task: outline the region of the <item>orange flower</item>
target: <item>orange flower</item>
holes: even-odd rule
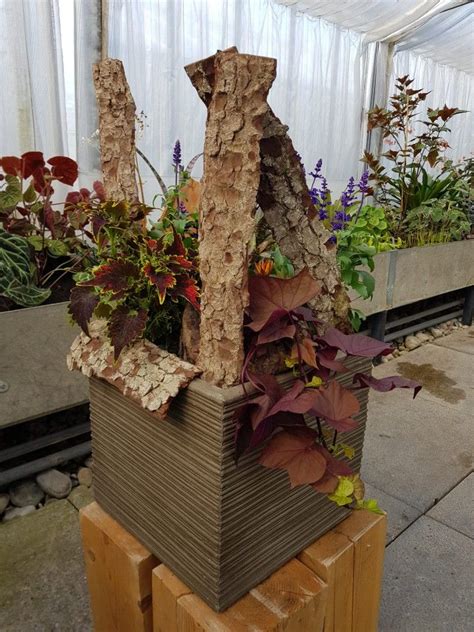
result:
[[[255,271],[257,275],[262,276],[268,276],[272,271],[273,267],[273,263],[271,259],[262,259],[255,264]]]

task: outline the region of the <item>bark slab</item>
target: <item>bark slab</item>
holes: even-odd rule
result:
[[[320,281],[322,288],[321,294],[313,300],[310,306],[325,325],[333,325],[345,330],[350,330],[348,315],[350,303],[346,290],[341,282],[339,267],[336,260],[336,248],[329,242],[330,234],[316,216],[315,209],[310,197],[303,168],[299,157],[287,132],[288,128],[276,117],[269,105],[263,118],[263,134],[260,146],[261,160],[261,175],[257,200],[264,213],[266,222],[283,254],[291,260],[297,273],[307,266],[314,278]],[[215,55],[185,67],[186,71],[203,102],[209,106],[215,83]],[[225,52],[238,52],[234,46]]]
[[[207,59],[192,65],[192,70],[186,69],[194,84],[193,77],[198,78],[196,88],[200,93],[202,79],[212,73],[212,92],[209,97],[204,153],[204,171],[201,194],[201,216],[199,253],[202,284],[199,365],[206,380],[220,386],[228,386],[238,383],[244,355],[243,336],[243,316],[248,304],[248,264],[249,246],[255,230],[254,216],[260,177],[260,143],[262,135],[262,120],[267,110],[266,97],[275,76],[276,63],[274,59],[245,55],[232,51],[224,51],[215,55],[212,64]]]
[[[165,419],[172,400],[178,393],[180,389],[185,387],[201,372],[197,367],[162,349],[146,340],[140,340],[122,351],[118,360],[114,362],[114,352],[106,333],[106,321],[98,320],[91,323],[89,328],[90,337],[82,333],[74,341],[67,359],[68,370],[79,370],[88,377],[102,378],[116,387],[126,396],[132,399],[160,419]]]
[[[99,113],[99,134],[101,161],[104,187],[108,199],[117,201],[126,200],[135,203],[138,199],[135,166],[135,103],[127,82],[122,62],[115,59],[106,59],[93,65],[93,74]]]

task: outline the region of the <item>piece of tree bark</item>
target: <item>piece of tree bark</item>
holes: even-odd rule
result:
[[[287,132],[288,128],[275,115],[269,106],[263,121],[263,136],[260,147],[261,155],[261,177],[257,201],[264,214],[265,220],[284,256],[288,257],[298,272],[307,267],[313,277],[321,283],[322,292],[308,304],[325,326],[332,325],[344,330],[349,330],[348,312],[350,304],[347,293],[341,282],[339,266],[336,259],[336,246],[330,243],[330,234],[315,215],[315,209],[310,197],[304,171],[299,157]]]
[[[165,419],[172,400],[178,393],[180,389],[185,387],[201,372],[197,367],[162,349],[147,340],[138,340],[122,351],[117,361],[114,361],[114,352],[106,331],[106,320],[94,320],[89,327],[90,337],[83,332],[74,340],[67,358],[68,369],[79,370],[88,377],[94,376],[105,380],[114,386],[126,396],[132,399],[160,419]]]
[[[199,251],[202,284],[199,365],[206,380],[219,386],[229,386],[239,382],[244,355],[243,340],[243,323],[244,311],[248,305],[248,267],[249,245],[255,230],[254,216],[260,176],[260,143],[262,132],[262,118],[267,111],[266,96],[275,76],[276,63],[274,59],[240,54],[233,51],[224,51],[216,54],[212,64],[206,60],[193,64],[194,76],[206,77],[212,73],[212,93],[209,100],[204,152],[204,173],[202,181],[200,238]]]
[[[257,200],[264,213],[266,222],[283,254],[291,260],[297,273],[307,266],[313,277],[321,282],[322,292],[309,304],[325,326],[332,325],[350,331],[348,316],[350,301],[341,281],[339,267],[336,260],[336,248],[329,242],[330,234],[315,215],[315,209],[312,203],[301,162],[287,133],[288,127],[283,125],[268,106],[263,122],[264,130],[261,145],[261,178]],[[215,81],[215,72],[214,67],[215,55],[187,66],[186,71],[203,102],[209,106]],[[237,48],[233,47],[227,51],[237,52]]]
[[[187,303],[184,308],[182,319],[182,323],[180,339],[180,354],[183,359],[193,364],[196,364],[198,360],[200,337],[199,331],[200,327],[200,314],[194,307]]]
[[[93,65],[93,74],[99,113],[99,130],[100,152],[104,186],[107,198],[116,201],[126,200],[135,203],[138,199],[135,164],[136,157],[135,142],[135,103],[127,82],[122,62],[115,59],[106,59]]]

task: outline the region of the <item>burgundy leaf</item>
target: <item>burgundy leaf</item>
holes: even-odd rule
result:
[[[101,287],[106,291],[112,291],[116,297],[122,295],[124,291],[128,289],[130,285],[130,280],[138,278],[138,268],[132,263],[124,259],[113,260],[109,259],[107,263],[100,266],[93,271],[94,276],[93,279],[79,283],[82,286],[92,286]]]
[[[73,185],[78,176],[78,165],[73,159],[63,156],[56,156],[49,159],[48,162],[52,167],[52,176],[64,184],[69,185]]]
[[[9,175],[18,176],[22,174],[22,162],[20,158],[15,156],[5,156],[0,159],[0,165],[5,173]]]
[[[397,388],[409,388],[414,390],[413,398],[414,399],[423,386],[412,380],[398,376],[391,376],[379,379],[367,374],[360,373],[356,373],[353,378],[354,383],[359,382],[359,387],[369,387],[380,392],[387,392]]]
[[[325,457],[327,464],[327,471],[332,474],[336,476],[348,476],[353,474],[353,470],[346,462],[339,459],[335,457],[323,446],[317,444],[316,449]]]
[[[285,319],[287,323],[290,323],[291,321],[288,310],[278,308],[273,311],[270,315],[266,321],[255,321],[245,325],[252,330],[256,332],[261,331],[268,326],[272,325],[274,322],[279,321],[283,322]]]
[[[311,410],[316,416],[323,418],[326,422],[337,430],[342,432],[353,429],[357,426],[357,422],[351,417],[360,411],[360,404],[356,397],[349,391],[340,385],[338,381],[332,380],[326,388],[320,389],[314,391],[315,398]]]
[[[324,336],[320,339],[326,344],[331,347],[335,347],[340,350],[349,355],[372,358],[381,354],[386,355],[391,352],[392,347],[384,342],[359,334],[345,334],[334,328],[330,328]]]
[[[172,288],[170,292],[172,296],[181,296],[186,300],[198,311],[200,310],[199,299],[199,289],[194,279],[184,274],[183,274],[176,277],[176,285]]]
[[[315,490],[321,493],[328,494],[334,492],[337,487],[339,482],[337,477],[332,474],[327,470],[323,477],[319,480],[311,485]]]
[[[37,152],[33,151],[24,153],[21,157],[22,161],[22,175],[24,179],[28,178],[36,172],[40,172],[45,166],[45,162],[42,152]]]
[[[76,286],[71,291],[69,308],[69,312],[72,316],[75,322],[79,325],[86,335],[89,335],[88,324],[99,301],[99,297],[95,293],[93,289],[88,287],[82,287]]]
[[[291,487],[313,483],[319,480],[324,476],[326,469],[326,459],[315,448],[315,433],[309,429],[299,432],[282,431],[275,435],[270,441],[261,455],[260,462],[263,466],[273,469],[282,469],[287,471],[290,479]]]
[[[302,306],[317,295],[320,291],[320,284],[313,279],[308,269],[304,268],[299,274],[290,279],[284,279],[273,277],[252,276],[249,280],[249,288],[250,300],[249,311],[251,319],[262,328],[275,310],[283,310],[290,311]]]
[[[257,342],[258,345],[266,344],[280,340],[284,338],[294,338],[296,331],[296,326],[288,322],[288,318],[275,320],[266,324],[261,330],[258,335]]]
[[[307,413],[312,407],[315,401],[316,391],[313,389],[306,389],[303,381],[297,380],[289,390],[273,405],[268,414],[271,416],[281,412],[289,412],[301,414]]]
[[[326,348],[318,350],[318,358],[319,364],[331,370],[338,372],[347,372],[349,369],[341,362],[335,359],[337,354],[337,350],[330,347],[326,347]]]
[[[155,271],[150,263],[147,263],[143,268],[144,275],[149,279],[150,283],[156,287],[160,304],[163,304],[166,297],[166,291],[176,285],[176,277],[172,274]]]
[[[130,311],[126,306],[122,305],[115,309],[111,315],[108,326],[108,331],[114,350],[114,356],[115,360],[118,358],[123,348],[141,337],[145,329],[148,316],[147,310],[143,309]]]

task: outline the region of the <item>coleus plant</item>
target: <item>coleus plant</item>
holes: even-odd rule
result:
[[[108,324],[107,329],[117,359],[124,347],[143,337],[171,351],[177,352],[182,312],[186,301],[199,310],[199,294],[197,256],[197,213],[189,213],[180,199],[180,194],[190,182],[186,172],[180,172],[181,176],[177,184],[165,195],[160,220],[148,226],[149,218],[154,209],[142,203],[103,201],[100,196],[89,192],[80,199],[70,200],[78,213],[84,213],[92,227],[91,237],[96,245],[98,262],[94,267],[76,277],[77,285],[71,292],[70,313],[87,335],[89,321],[94,317],[106,318]]]
[[[320,293],[320,287],[306,268],[296,276],[286,279],[258,274],[250,278],[249,287],[250,299],[246,327],[248,333],[246,357],[242,372],[242,384],[250,383],[256,392],[236,412],[235,457],[237,461],[245,454],[264,445],[259,462],[267,468],[287,471],[291,486],[309,485],[339,504],[378,510],[375,502],[364,500],[363,485],[358,475],[352,471],[349,461],[354,456],[352,448],[339,440],[340,435],[356,428],[358,423],[355,418],[360,408],[357,391],[368,387],[384,392],[397,388],[412,388],[415,396],[421,388],[416,382],[397,376],[378,379],[367,373],[355,373],[351,387],[343,386],[336,378],[348,371],[343,360],[353,356],[370,359],[391,352],[389,344],[358,334],[346,335],[331,327],[323,334],[319,333],[320,325],[305,304]],[[280,354],[284,355],[286,366],[292,368],[295,378],[290,388],[285,388],[275,375],[264,374],[252,369],[252,365],[258,366],[258,356],[276,350],[276,342]]]
[[[45,160],[41,152],[26,152],[21,156],[5,156],[0,159],[0,225],[6,233],[16,236],[16,240],[9,240],[10,245],[14,242],[16,247],[30,253],[31,270],[18,275],[18,268],[10,269],[10,277],[15,273],[15,283],[2,288],[1,293],[19,305],[36,305],[50,297],[50,288],[70,271],[79,269],[89,250],[83,238],[84,225],[79,219],[63,202],[55,202],[53,198],[57,184],[71,186],[76,182],[78,175],[78,167],[76,161],[64,156],[56,156]],[[6,240],[2,239],[2,244],[6,245]]]

